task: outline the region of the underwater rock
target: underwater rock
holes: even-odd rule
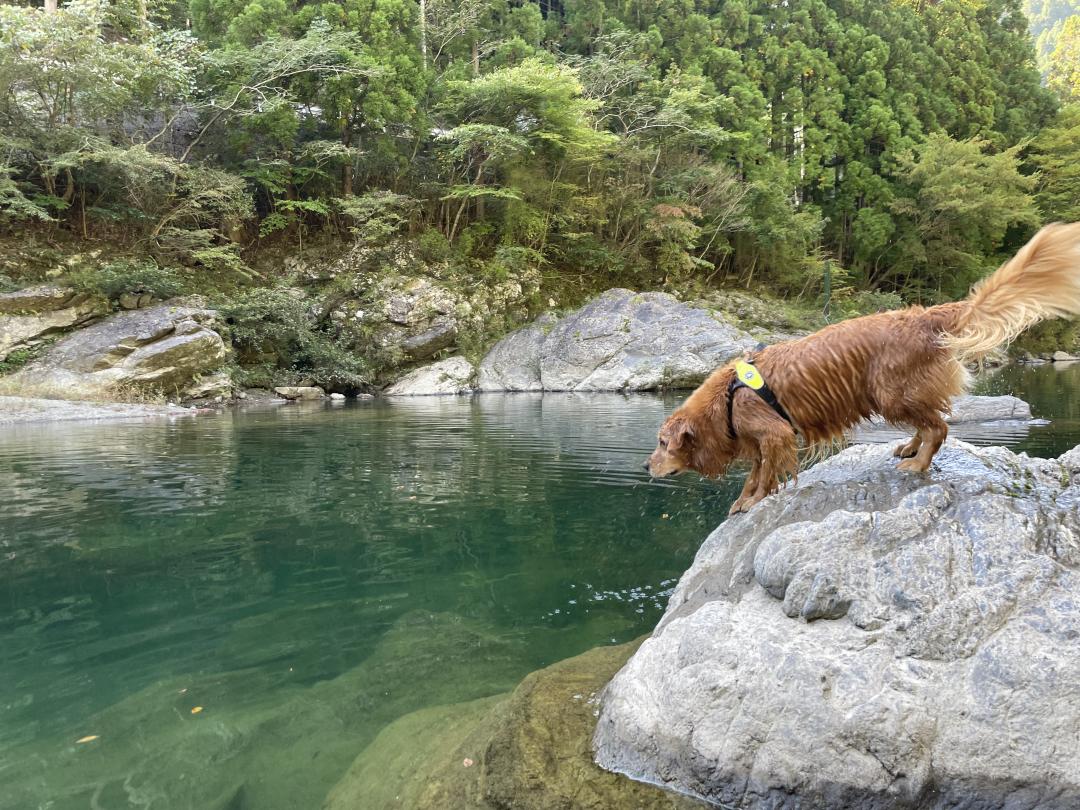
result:
[[[730,518],[708,537],[674,592],[659,626],[603,692],[595,741],[597,762],[613,771],[738,808],[1040,808],[1050,810],[1080,807],[1080,573],[1080,479],[1075,477],[1077,449],[1056,460],[1031,459],[999,447],[976,448],[950,439],[925,477],[898,472],[889,446],[853,446],[800,475],[797,485],[767,499],[745,515]]]
[[[597,648],[529,675],[512,693],[461,704],[428,708],[405,716],[382,731],[328,796],[323,810],[386,810],[403,807],[412,810],[551,810],[556,807],[577,810],[687,810],[704,806],[700,802],[603,771],[592,762],[590,738],[595,724],[595,694],[638,646],[634,644]]]
[[[461,357],[451,357],[412,371],[388,387],[385,392],[388,396],[407,396],[450,395],[471,393],[475,370],[469,361]]]
[[[266,639],[259,626],[238,624],[233,636],[223,640],[222,648],[246,650],[256,658],[248,666],[221,673],[196,672],[158,681],[79,724],[79,732],[68,739],[44,738],[5,749],[5,773],[0,808],[14,810],[42,807],[130,810],[161,807],[171,810],[295,810],[319,807],[329,785],[335,784],[382,727],[430,702],[452,704],[503,692],[520,678],[520,651],[481,627],[453,615],[413,611],[399,617],[370,654],[355,667],[331,679],[300,682],[284,664],[277,670],[264,666],[268,657],[278,653],[283,661],[296,646],[268,650],[259,646]],[[278,620],[294,624],[299,635],[313,619],[285,609]],[[83,734],[96,736],[91,743],[75,744]]]

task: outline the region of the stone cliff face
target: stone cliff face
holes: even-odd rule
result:
[[[156,387],[172,391],[186,387],[198,376],[218,369],[226,359],[227,351],[221,336],[211,326],[216,314],[212,311],[175,304],[166,303],[129,312],[120,313],[68,335],[55,344],[46,355],[21,369],[12,379],[29,387],[43,387],[55,392],[70,391],[73,398],[113,390],[119,386]]]
[[[1030,459],[997,447],[979,449],[950,440],[925,478],[898,473],[886,446],[855,446],[801,475],[798,484],[724,524],[708,538],[680,582],[657,629],[606,688],[594,741],[597,760],[603,767],[733,808],[1074,808],[1080,806],[1080,461],[1077,449],[1056,460]]]

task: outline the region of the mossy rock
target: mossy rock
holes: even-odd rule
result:
[[[596,720],[593,698],[635,651],[641,640],[626,645],[598,648],[529,675],[512,693],[460,704],[428,708],[406,716],[386,727],[363,753],[328,797],[323,810],[385,810],[393,807],[414,810],[494,810],[499,807],[520,810],[683,810],[705,806],[695,800],[600,769],[593,763],[591,741]]]

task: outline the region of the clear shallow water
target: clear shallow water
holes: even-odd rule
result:
[[[598,395],[494,395],[235,413],[170,422],[43,425],[0,430],[0,786],[0,808],[314,808],[384,725],[412,710],[505,692],[531,671],[599,644],[624,642],[653,628],[671,588],[704,537],[722,518],[741,484],[738,474],[716,484],[687,476],[672,482],[649,482],[640,469],[661,420],[681,397]],[[980,381],[979,393],[1019,393],[1052,424],[1031,429],[1009,425],[957,431],[971,441],[1005,443],[1035,455],[1057,455],[1080,441],[1080,369],[1010,367]]]

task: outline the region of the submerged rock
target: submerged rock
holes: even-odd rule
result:
[[[451,395],[471,392],[476,369],[463,357],[452,357],[414,370],[387,388],[385,394],[393,396]]]
[[[655,292],[637,293],[623,289],[611,289],[552,325],[541,321],[501,340],[481,363],[481,390],[538,390],[561,391],[643,390],[696,385],[724,361],[756,346],[757,340],[704,309],[692,307],[667,294]]]
[[[56,343],[44,357],[34,361],[12,376],[13,381],[30,387],[70,392],[70,396],[115,390],[119,386],[152,387],[167,390],[181,390],[198,376],[219,368],[227,355],[222,337],[210,326],[216,314],[208,310],[171,304],[162,305],[116,314],[101,322],[75,332]]]
[[[1058,460],[1029,459],[999,447],[977,448],[949,440],[926,477],[898,473],[888,446],[854,446],[801,475],[797,486],[768,499],[746,515],[729,519],[710,535],[677,587],[658,628],[604,691],[595,741],[597,761],[606,768],[738,808],[1074,808],[1080,805],[1080,587],[1080,486],[1075,449]]]
[[[468,703],[428,708],[406,716],[385,728],[328,796],[323,810],[388,810],[393,807],[414,810],[549,810],[560,807],[569,810],[686,810],[704,806],[697,801],[603,771],[592,762],[590,738],[595,724],[594,695],[638,645],[634,644],[598,648],[530,675],[509,695],[501,695]]]
[[[260,622],[240,622],[221,644],[231,651],[223,660],[235,661],[235,650],[248,651],[251,664],[225,673],[199,672],[163,679],[95,715],[80,719],[77,734],[6,746],[4,787],[0,794],[0,807],[15,809],[47,807],[141,810],[160,807],[172,810],[305,810],[318,807],[328,791],[385,724],[430,702],[450,704],[502,692],[517,679],[521,666],[516,649],[484,629],[455,616],[415,611],[399,617],[363,662],[334,678],[301,683],[287,669],[264,666],[269,655],[283,662],[296,653],[295,643],[267,650]],[[296,624],[298,635],[308,630],[311,619],[289,608],[275,620]],[[98,737],[89,744],[74,744],[83,733]]]

